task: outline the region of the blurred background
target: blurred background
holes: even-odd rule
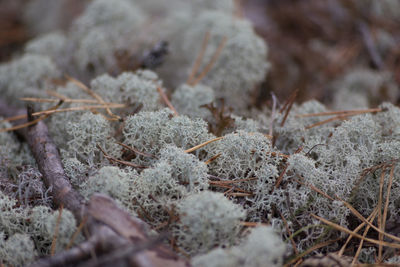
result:
[[[375,87],[361,92],[354,90],[354,94],[369,94],[368,105],[372,107],[385,100],[398,104],[400,100],[398,90],[400,82],[400,1],[396,0],[363,1],[347,0],[243,0],[238,2],[240,15],[252,21],[256,31],[266,42],[269,48],[268,59],[271,65],[265,81],[256,90],[254,96],[254,104],[260,106],[270,102],[272,91],[283,101],[295,89],[299,90],[297,102],[315,98],[328,105],[338,108],[347,108],[348,104],[342,105],[348,97],[337,93],[339,87],[357,83],[359,88],[365,86]],[[58,29],[67,30],[71,23],[83,10],[90,1],[74,0],[0,0],[0,62],[8,61],[21,50],[26,42],[40,34]],[[162,16],[162,10],[158,10],[154,16]]]

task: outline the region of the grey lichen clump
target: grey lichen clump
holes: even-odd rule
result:
[[[207,86],[200,84],[193,86],[187,84],[183,84],[176,89],[173,94],[171,100],[172,103],[179,113],[186,115],[192,118],[199,117],[205,119],[211,115],[210,111],[204,105],[211,104],[215,99],[215,94],[213,89]]]
[[[135,73],[126,72],[119,75],[118,77],[114,78],[106,74],[102,75],[91,81],[91,88],[103,97],[106,102],[123,103],[132,106],[131,109],[136,110],[140,108],[144,111],[150,111],[159,109],[161,105],[159,94],[157,88],[162,86],[162,85],[156,73],[146,70],[140,70]]]
[[[208,31],[210,34],[210,39],[203,60],[203,67],[209,63],[221,43],[226,37],[226,42],[219,56],[211,70],[204,79],[203,83],[213,88],[217,97],[224,97],[230,105],[236,108],[242,107],[247,103],[242,99],[248,99],[248,94],[253,90],[255,85],[263,80],[265,77],[268,66],[266,62],[267,48],[263,40],[255,34],[251,25],[248,21],[239,19],[221,12],[213,11],[203,12],[193,23],[192,29],[186,32],[184,37],[187,41],[184,43],[183,50],[188,56],[192,54],[193,48],[199,50],[204,36]]]
[[[204,253],[216,246],[230,245],[234,244],[235,238],[239,232],[240,228],[239,222],[245,218],[245,211],[239,206],[226,199],[223,194],[206,191],[200,193],[191,195],[181,201],[178,207],[180,216],[180,220],[177,226],[176,234],[178,243],[185,252],[191,255],[195,255],[200,253]]]
[[[274,267],[282,266],[283,262],[282,260],[286,250],[286,246],[271,227],[259,226],[251,231],[251,232],[246,238],[246,240],[239,245],[228,249],[217,248],[206,254],[194,257],[192,263],[194,267],[203,267],[207,266],[214,267],[220,267],[229,266],[234,267],[245,266],[254,267],[269,266]]]
[[[51,79],[60,77],[60,73],[58,69],[51,59],[47,56],[34,54],[26,54],[21,57],[9,63],[1,64],[0,67],[0,89],[3,96],[11,103],[22,105],[18,98],[23,97],[34,97],[43,96],[46,89],[50,89],[54,87],[51,83]]]
[[[183,116],[172,117],[172,112],[168,109],[163,109],[153,112],[141,112],[132,116],[127,117],[123,133],[125,138],[125,143],[140,151],[144,151],[158,157],[160,150],[166,146],[172,144],[183,149],[188,149],[203,142],[207,141],[213,138],[213,135],[208,132],[207,123],[201,119],[190,119],[189,117]],[[151,158],[138,155],[135,161],[139,163],[155,161]]]
[[[357,69],[345,75],[342,79],[334,82],[332,86],[334,91],[335,91],[333,104],[335,108],[340,109],[369,108],[368,107],[377,105],[384,101],[391,99],[395,99],[399,97],[399,88],[391,74],[387,72],[372,71],[367,69]]]

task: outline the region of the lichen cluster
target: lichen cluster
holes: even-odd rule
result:
[[[317,117],[301,117],[305,114],[325,112],[329,108],[315,100],[293,105],[289,113],[280,108],[259,110],[249,109],[253,89],[263,81],[269,68],[267,45],[254,31],[249,21],[235,15],[234,1],[175,1],[160,9],[158,1],[110,0],[92,0],[67,32],[48,32],[28,42],[22,53],[10,62],[0,65],[0,93],[10,103],[21,106],[20,97],[43,97],[48,89],[67,98],[94,100],[72,79],[62,85],[53,81],[67,73],[85,82],[90,90],[101,97],[104,102],[124,104],[125,108],[112,110],[119,120],[101,109],[83,110],[52,115],[46,122],[52,136],[60,150],[65,170],[73,186],[88,200],[93,193],[100,192],[114,198],[121,207],[144,220],[156,230],[168,231],[181,254],[191,257],[193,266],[280,266],[296,250],[301,253],[318,243],[345,236],[339,231],[323,226],[310,212],[345,227],[354,226],[349,210],[341,200],[348,202],[366,219],[378,204],[380,168],[360,178],[365,169],[381,164],[393,164],[393,182],[388,204],[388,221],[399,219],[400,169],[398,165],[400,141],[400,109],[388,102],[381,104],[379,113],[359,115],[313,127],[308,127],[322,120]],[[57,239],[56,252],[64,250],[77,227],[73,215],[65,208],[59,221],[59,210],[52,210],[49,192],[40,180],[40,174],[28,149],[11,134],[0,133],[0,263],[17,266],[31,262],[39,256],[48,255],[57,223],[60,233]],[[357,107],[366,108],[374,104],[382,90],[396,98],[398,89],[389,74],[357,70],[331,85],[337,89],[333,105],[338,108],[348,108],[349,99],[358,98]],[[164,38],[170,42],[170,53],[161,68],[153,70],[120,71],[116,53],[136,45],[150,44],[153,39]],[[210,37],[199,67],[204,70],[224,41],[221,52],[204,78],[195,83],[187,81],[206,34]],[[153,14],[162,14],[153,27],[150,36],[136,42],[130,37],[146,29],[146,24]],[[178,114],[165,107],[159,90],[166,90],[164,83],[172,87],[171,101]],[[218,137],[222,138],[192,151],[186,150]],[[245,222],[269,224],[249,230]],[[319,252],[339,250],[336,243],[323,248]],[[210,130],[219,123],[226,125],[220,133]],[[373,253],[364,249],[362,256],[368,261]],[[217,110],[220,97],[228,108]],[[64,107],[79,107],[80,103],[64,103]],[[298,233],[293,237],[294,249],[289,240],[290,233]],[[11,124],[2,122],[0,128],[8,128]],[[391,261],[398,262],[393,253]],[[374,12],[382,12],[374,5]],[[36,7],[32,3],[30,13]]]

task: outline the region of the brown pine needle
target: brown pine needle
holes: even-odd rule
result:
[[[221,153],[218,153],[218,154],[212,157],[206,161],[205,162],[206,165],[210,164],[212,162],[221,156]]]
[[[242,197],[253,196],[253,194],[251,193],[238,193],[235,192],[231,193],[226,194],[229,196],[238,197]]]
[[[356,110],[343,113],[340,115],[327,119],[320,122],[315,123],[306,127],[306,129],[310,129],[314,127],[322,125],[336,120],[348,119],[348,117],[368,113],[379,112],[383,110],[379,108],[375,108],[377,109],[360,110],[358,111]],[[308,115],[310,114],[306,114],[304,115]],[[312,113],[311,115],[313,115]]]
[[[77,228],[77,229],[72,236],[66,248],[66,250],[69,250],[72,246],[79,233],[81,232],[86,223],[88,218],[86,217],[84,217],[84,218],[80,223]]]
[[[195,146],[189,149],[185,150],[186,153],[190,153],[195,151],[209,144],[220,140],[224,138],[223,135],[222,137],[218,137],[207,141],[201,144]]]
[[[386,226],[387,215],[389,202],[390,195],[393,179],[395,165],[393,164],[390,171],[389,178],[389,182],[387,187],[385,204],[384,209],[383,215],[381,223],[381,230],[384,231]],[[381,263],[383,259],[382,258],[382,249],[380,245],[378,253],[378,263]],[[380,241],[384,240],[383,239],[383,235],[380,234],[379,237]]]
[[[317,113],[303,114],[296,115],[296,117],[300,118],[311,117],[323,116],[338,115],[344,115],[353,113],[357,114],[370,113],[376,112],[380,112],[383,110],[380,108],[371,108],[373,109],[354,110],[353,110],[333,111]]]
[[[231,184],[243,182],[255,180],[259,179],[255,177],[249,177],[251,178],[246,178],[235,180],[230,180],[214,181],[209,181],[210,184]]]
[[[126,106],[123,104],[114,104],[112,105],[89,105],[76,107],[64,108],[65,109],[49,110],[41,111],[33,113],[32,115],[37,116],[37,115],[48,114],[59,113],[64,112],[75,111],[79,111],[96,109],[115,108],[122,108]]]
[[[255,222],[249,222],[244,221],[240,222],[240,225],[247,227],[256,227],[264,225],[264,226],[268,226],[269,225],[265,223]]]
[[[354,233],[350,230],[346,228],[334,223],[329,221],[314,214],[310,213],[311,216],[332,227],[339,231],[344,232],[346,233],[362,240],[364,240],[374,244],[378,245],[382,244],[383,246],[400,249],[400,244],[395,243],[391,243],[387,242],[364,237],[356,233]],[[369,221],[368,224],[369,226],[370,224],[372,228],[372,225]]]
[[[288,262],[284,264],[284,267],[286,267],[290,266],[294,263],[298,261],[300,259],[314,251],[323,247],[327,246],[340,240],[342,239],[340,238],[332,240],[331,240],[324,242],[318,244],[308,249],[300,254],[299,254],[294,258]]]
[[[1,129],[0,128],[0,133],[2,132],[6,132],[13,131],[27,127],[35,124],[42,120],[43,120],[49,116],[42,116],[32,121],[19,125],[14,126],[12,127]]]
[[[152,154],[146,153],[138,150],[134,148],[120,142],[115,142],[119,145],[132,152],[146,157],[150,157],[153,158],[158,159],[158,157]]]
[[[400,238],[396,236],[389,233],[387,233],[383,231],[374,225],[369,222],[356,210],[348,203],[345,201],[337,197],[347,208],[349,208],[352,213],[359,219],[367,224],[374,229],[374,230],[395,241],[400,242]]]
[[[162,228],[168,225],[169,223],[169,221],[164,221],[166,222],[163,222],[158,225],[154,228],[152,229],[155,231],[157,231]]]
[[[211,70],[215,63],[218,59],[222,51],[226,44],[227,40],[228,40],[226,36],[224,36],[222,40],[217,49],[213,55],[209,63],[205,66],[203,70],[198,76],[190,85],[194,86],[200,82],[209,72]]]
[[[383,229],[382,228],[382,208],[383,188],[384,184],[385,170],[386,166],[384,166],[381,171],[381,175],[379,184],[379,188],[378,207],[378,227],[383,231],[385,230]],[[382,247],[383,246],[379,245],[378,252],[378,257],[377,261],[379,264],[382,260]],[[383,240],[383,236],[380,232],[379,234],[379,240],[381,241]]]
[[[46,90],[46,93],[51,96],[64,100],[71,99],[55,91],[51,90]],[[97,103],[97,102],[98,101],[94,102]]]
[[[76,85],[88,94],[98,101],[98,103],[103,104],[103,105],[106,103],[102,98],[101,96],[94,92],[88,87],[80,81],[68,75],[65,75],[67,79]],[[107,114],[116,120],[120,120],[121,118],[121,117],[112,113],[111,109],[107,107],[106,110]]]
[[[290,158],[290,155],[288,155],[281,153],[271,152],[267,152],[269,153],[273,156],[279,156],[287,159]]]
[[[63,209],[63,205],[61,204],[59,209],[59,213],[57,219],[55,227],[55,229],[51,245],[50,254],[52,257],[55,253],[56,245],[56,243],[59,231],[59,226],[61,219],[61,217]]]
[[[18,120],[25,118],[26,118],[27,115],[26,114],[22,114],[20,115],[19,115],[11,117],[6,118],[2,120],[0,120],[0,122],[4,122],[9,121],[7,122]]]
[[[297,96],[299,90],[297,88],[290,96],[287,102],[288,103],[284,105],[288,107],[287,108],[285,114],[281,122],[280,126],[283,127],[289,114],[295,100]]]
[[[79,103],[90,104],[94,104],[99,103],[95,100],[89,99],[78,99],[62,98],[54,99],[48,98],[39,98],[27,97],[23,97],[25,98],[20,98],[20,100],[28,102],[47,103],[51,103],[58,102],[62,99],[64,102],[65,103]],[[108,105],[113,104],[118,104],[116,103],[104,103]]]
[[[342,247],[338,253],[338,255],[340,258],[343,254],[348,244],[351,240],[353,236],[351,235],[349,235],[349,236],[345,243]],[[378,209],[376,206],[375,208],[372,213],[371,213],[367,219],[369,222],[372,217],[375,218],[377,214],[378,210]],[[363,222],[353,230],[353,233],[358,233],[358,232],[366,223]]]
[[[195,62],[193,66],[190,74],[186,82],[186,83],[190,85],[196,74],[197,73],[200,66],[206,50],[210,37],[210,32],[206,32],[205,37],[204,35],[202,46],[196,58]]]
[[[282,213],[278,210],[278,212],[283,222],[287,233],[290,239],[293,249],[295,253],[295,255],[299,254],[299,252],[293,238],[292,233],[289,228],[288,224],[285,218]]]
[[[161,87],[157,87],[157,89],[161,97],[167,106],[173,111],[174,115],[175,116],[179,116],[179,114],[173,106],[169,100],[163,89]]]
[[[43,120],[50,116],[50,114],[48,114],[40,117],[34,120],[26,122],[26,123],[18,125],[9,128],[1,129],[0,128],[0,133],[3,132],[7,132],[16,130],[24,128],[35,124],[42,120]],[[5,119],[5,121],[17,120],[15,118],[21,119],[27,117],[26,113],[25,115],[20,115],[10,118]],[[61,104],[62,106],[63,101],[62,100],[55,106],[50,108],[48,111],[56,110]],[[36,113],[33,113],[32,116]]]
[[[325,124],[333,121],[340,120],[348,119],[348,117],[353,115],[357,115],[357,113],[349,113],[347,114],[341,115],[330,118],[313,124],[305,127],[306,130]]]
[[[385,232],[380,229],[372,224],[365,218],[353,207],[347,202],[343,200],[337,196],[335,196],[336,200],[341,201],[351,212],[354,215],[363,222],[364,222],[371,227],[376,231],[391,239],[395,241],[400,242],[400,238],[394,235]],[[326,197],[331,200],[335,200],[334,199],[321,190],[320,190],[316,188],[312,185],[310,184],[306,184],[308,186],[315,191]],[[298,182],[302,184],[304,184],[300,181],[296,180]]]
[[[359,257],[361,250],[363,246],[364,239],[361,239],[358,248],[354,257],[353,258],[352,265],[354,265]],[[377,209],[378,213],[371,217],[368,221],[371,223],[373,222],[376,216],[380,214],[380,208],[381,208],[378,204]],[[366,227],[362,236],[364,238],[365,238],[370,228],[370,226],[366,226]],[[381,245],[378,246],[381,247]],[[383,240],[378,240],[381,241]]]
[[[287,170],[289,166],[289,164],[287,163],[284,168],[277,180],[275,184],[275,188],[278,188],[280,185]]]
[[[129,166],[135,168],[148,168],[145,166],[143,166],[132,163],[132,162],[120,160],[113,157],[112,157],[105,152],[98,144],[97,146],[102,153],[103,153],[104,157],[110,161],[111,162],[115,162],[119,163],[123,165]]]

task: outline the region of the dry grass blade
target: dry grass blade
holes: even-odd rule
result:
[[[54,233],[51,245],[50,254],[52,257],[55,254],[56,244],[59,231],[59,225],[61,221],[61,218],[63,210],[63,205],[61,204],[59,209],[59,213],[56,222]]]
[[[323,247],[325,247],[342,239],[340,238],[332,240],[331,240],[324,242],[318,244],[308,249],[300,254],[299,254],[294,258],[292,259],[288,262],[284,264],[285,267],[289,267],[290,266],[294,263],[298,261],[300,259],[314,251]]]
[[[354,237],[364,240],[377,245],[380,245],[388,247],[400,249],[400,244],[395,243],[391,243],[383,241],[381,241],[369,238],[366,238],[356,233],[354,233],[350,230],[339,225],[329,221],[314,214],[310,213],[311,216],[332,227],[339,231],[344,232],[353,236]],[[372,224],[368,222],[369,225],[373,225]]]
[[[185,150],[186,153],[190,153],[195,151],[209,144],[220,140],[224,138],[225,137],[219,137],[212,139],[205,142],[201,144],[195,146],[189,149]]]
[[[215,63],[218,59],[222,51],[225,46],[228,39],[226,38],[228,37],[223,37],[223,38],[217,49],[211,59],[209,63],[204,67],[203,71],[199,74],[197,78],[195,78],[193,82],[190,85],[194,86],[200,82],[209,72],[211,70]]]
[[[179,116],[178,112],[176,110],[171,103],[168,98],[164,91],[161,87],[157,87],[157,89],[161,97],[167,106],[173,111],[174,115],[175,116]]]
[[[196,58],[195,62],[186,83],[189,84],[190,84],[194,81],[192,81],[197,73],[200,66],[206,50],[210,37],[210,32],[206,32],[205,37],[204,35],[202,46],[199,53]]]

